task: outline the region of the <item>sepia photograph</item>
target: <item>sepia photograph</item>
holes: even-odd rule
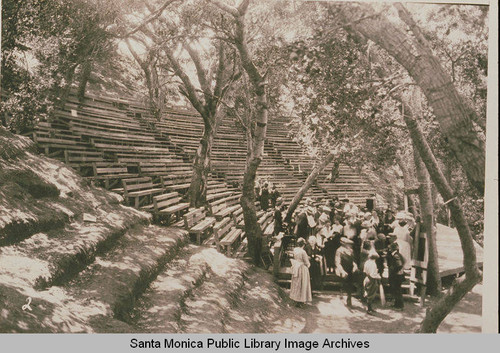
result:
[[[488,252],[498,254],[497,156],[487,151],[487,129],[499,122],[489,109],[492,73],[491,41],[491,16],[499,17],[488,1],[473,3],[271,0],[1,0],[0,191],[0,336],[13,333],[258,334],[482,333],[487,314],[498,330],[498,306],[485,310],[484,295],[498,293],[498,267],[482,278]],[[153,348],[134,338],[131,348]],[[186,335],[186,347],[195,349],[196,339]],[[255,349],[277,347],[249,340]],[[489,229],[486,210],[494,215]]]

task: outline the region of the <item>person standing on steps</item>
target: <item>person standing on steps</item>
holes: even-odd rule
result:
[[[367,307],[367,314],[372,315],[376,312],[373,308],[373,303],[378,292],[381,278],[377,265],[376,260],[380,257],[373,247],[369,251],[367,260],[364,264],[363,269],[365,276],[363,283],[363,295],[365,299]]]
[[[304,249],[309,258],[310,265],[309,269],[311,282],[311,286],[313,290],[322,290],[322,275],[323,277],[322,264],[323,257],[322,254],[322,249],[318,246],[316,236],[312,235],[308,238],[308,242],[305,246]]]
[[[283,221],[282,210],[283,200],[280,196],[276,201],[275,203],[274,210],[274,229],[273,233],[276,237],[279,233],[284,231],[283,226]]]
[[[394,303],[393,307],[397,310],[401,311],[404,307],[404,305],[401,286],[404,281],[404,261],[399,251],[399,247],[397,242],[393,241],[389,246],[389,252],[387,256],[387,261],[389,272],[389,283],[393,297],[394,297]]]
[[[275,184],[273,184],[271,188],[270,195],[271,207],[275,208],[274,207],[276,206],[277,202],[281,195],[279,191],[277,189]]]
[[[304,249],[306,242],[304,238],[299,238],[297,241],[297,245],[293,250],[293,259],[291,259],[292,267],[292,275],[290,291],[290,299],[294,300],[297,306],[301,307],[306,303],[312,302],[312,295],[309,271],[310,264],[308,256]]]
[[[269,207],[269,196],[268,181],[264,182],[264,183],[260,192],[260,203],[262,210],[267,211]]]
[[[348,307],[352,307],[352,293],[355,289],[354,280],[354,274],[358,269],[358,268],[354,260],[353,244],[354,245],[353,241],[343,236],[340,241],[340,246],[337,250],[335,256],[335,271],[336,275],[342,279],[342,291],[346,292],[347,296],[347,300],[346,304]]]
[[[305,208],[301,208],[297,213],[295,230],[296,238],[307,238],[307,237],[309,233],[309,228],[307,216]]]

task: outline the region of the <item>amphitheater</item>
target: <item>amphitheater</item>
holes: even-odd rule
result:
[[[181,333],[226,332],[292,332],[281,313],[291,309],[286,305],[285,292],[274,280],[271,272],[252,267],[244,258],[246,241],[240,204],[240,185],[245,168],[246,146],[244,135],[233,120],[222,120],[214,142],[207,196],[209,207],[202,209],[190,209],[185,196],[191,179],[192,161],[204,127],[201,118],[191,110],[169,108],[160,122],[152,118],[145,107],[138,101],[88,95],[82,103],[71,95],[64,110],[57,110],[51,120],[38,122],[34,130],[26,137],[14,135],[0,127],[0,332],[174,332]],[[269,123],[264,158],[257,175],[276,184],[286,203],[291,200],[313,167],[311,160],[302,148],[286,134],[288,121],[286,117],[273,117]],[[341,164],[339,178],[333,184],[328,181],[328,166],[305,196],[318,200],[334,197],[346,197],[361,205],[377,191],[359,173]],[[266,236],[273,232],[272,213],[258,209],[259,222]]]

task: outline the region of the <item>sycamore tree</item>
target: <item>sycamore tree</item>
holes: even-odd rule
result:
[[[206,1],[230,16],[230,30],[223,33],[238,53],[239,64],[244,74],[239,89],[235,92],[233,101],[229,110],[238,120],[245,131],[247,144],[246,165],[242,185],[242,195],[240,201],[243,211],[245,231],[248,241],[248,252],[256,265],[261,264],[260,254],[262,246],[262,230],[258,222],[256,207],[255,182],[258,169],[264,157],[264,147],[266,139],[268,121],[271,112],[275,111],[277,98],[286,64],[280,61],[278,53],[282,51],[285,39],[280,32],[287,32],[287,28],[293,27],[289,16],[293,4],[285,1],[273,2],[252,2],[248,0],[243,0],[233,5],[217,0]]]
[[[232,84],[241,74],[237,61],[236,51],[223,36],[224,32],[230,30],[232,25],[228,19],[229,15],[216,8],[209,7],[199,2],[166,1],[157,5],[147,4],[143,20],[134,28],[123,36],[127,38],[130,51],[143,70],[153,110],[158,117],[161,113],[164,97],[158,73],[158,68],[169,70],[177,79],[179,91],[200,115],[203,121],[204,129],[193,163],[193,175],[188,193],[191,206],[200,207],[206,205],[207,183],[210,166],[211,151],[218,124],[221,118],[220,109],[226,95]],[[141,57],[132,46],[131,41],[140,44],[145,54]]]
[[[439,62],[412,16],[406,8],[400,4],[395,4],[393,8],[385,8],[383,12],[396,11],[401,22],[392,23],[380,13],[378,15],[370,5],[345,5],[331,7],[332,14],[337,14],[344,24],[344,28],[355,35],[372,40],[382,48],[405,69],[426,98],[426,102],[433,110],[433,114],[440,127],[443,137],[466,173],[470,182],[480,191],[484,186],[484,139],[472,123],[477,119],[470,119],[467,115],[476,113],[469,109],[455,87],[449,75]],[[449,206],[454,224],[457,229],[464,256],[465,275],[428,311],[419,329],[420,332],[435,332],[442,321],[458,301],[481,280],[481,273],[477,266],[473,238],[459,198],[444,175],[432,149],[418,121],[419,116],[412,107],[409,100],[401,92],[393,91],[392,96],[399,104],[401,113],[413,145],[418,154],[416,164],[425,166],[438,191]],[[381,69],[381,74],[386,76],[392,73]],[[476,158],[472,167],[471,155],[463,156],[470,153]],[[406,32],[407,28],[411,31],[412,37]],[[420,175],[419,180],[426,180]]]
[[[400,23],[394,23],[384,16],[385,8],[377,10],[370,4],[355,4],[343,5],[333,4],[329,6],[331,13],[336,14],[338,19],[344,26],[356,31],[385,50],[407,71],[409,75],[422,90],[429,105],[432,109],[443,135],[447,139],[451,151],[456,159],[461,165],[471,183],[480,193],[484,193],[485,157],[485,138],[474,128],[474,121],[481,120],[476,117],[477,113],[467,105],[465,101],[456,88],[449,73],[443,68],[438,57],[434,54],[420,28],[403,5],[397,3],[393,6],[399,15]]]

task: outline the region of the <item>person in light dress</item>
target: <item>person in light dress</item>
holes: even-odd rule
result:
[[[293,259],[291,259],[292,267],[292,277],[290,291],[290,299],[294,300],[297,304],[297,306],[302,306],[306,303],[312,302],[312,295],[309,271],[310,264],[308,256],[304,249],[306,242],[302,237],[297,240],[297,245],[293,250]]]

